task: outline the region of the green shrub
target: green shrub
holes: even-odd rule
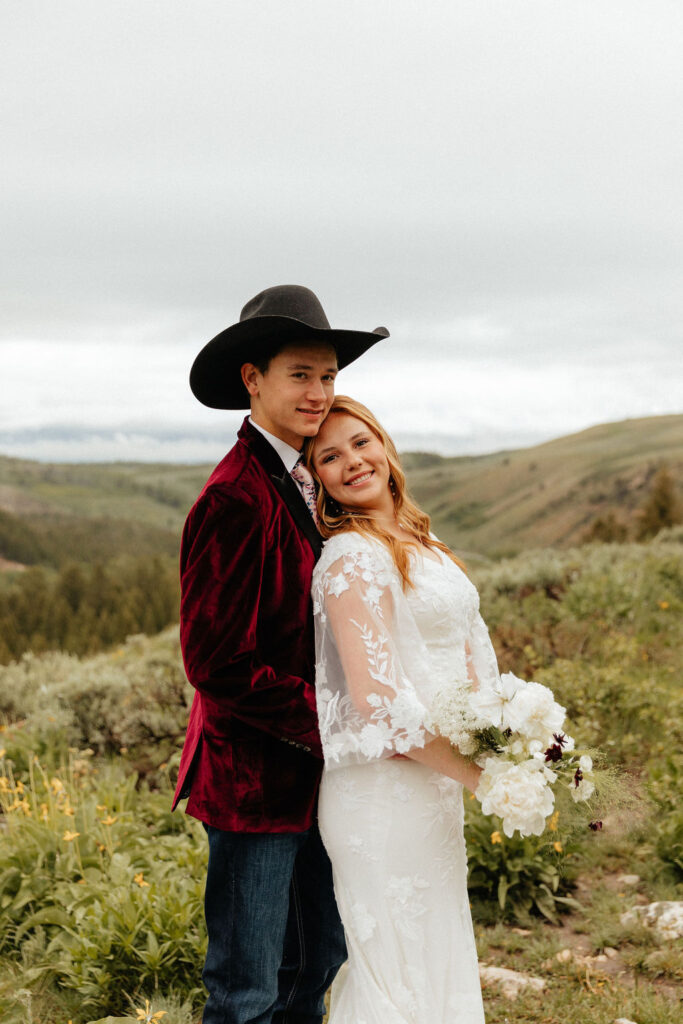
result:
[[[57,772],[33,760],[23,778],[17,776],[6,756],[2,759],[0,794],[7,827],[0,835],[0,952],[24,966],[24,982],[34,985],[48,981],[60,991],[76,993],[84,1021],[101,1012],[126,1013],[131,999],[175,989],[196,995],[205,949],[202,903],[206,868],[206,846],[200,824],[183,815],[170,815],[170,787],[152,794],[119,764],[94,764],[90,756],[74,756]]]

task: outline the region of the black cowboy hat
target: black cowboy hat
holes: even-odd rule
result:
[[[341,369],[355,360],[380,339],[390,335],[385,327],[377,327],[371,332],[332,329],[318,299],[313,292],[303,286],[283,285],[265,289],[247,303],[242,310],[239,322],[225,329],[204,346],[195,359],[190,374],[190,386],[196,398],[206,406],[219,409],[244,409],[250,406],[249,395],[241,379],[240,368],[246,362],[253,362],[275,342],[319,342],[331,345],[336,350],[338,367]]]

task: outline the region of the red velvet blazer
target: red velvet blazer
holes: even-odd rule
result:
[[[187,517],[181,544],[181,644],[187,676],[196,690],[181,760],[174,806],[187,795],[187,813],[222,830],[249,832],[292,832],[307,829],[313,820],[322,760],[315,701],[313,627],[309,593],[313,568],[321,548],[321,539],[300,492],[270,443],[245,420],[238,434],[238,442],[212,474]]]

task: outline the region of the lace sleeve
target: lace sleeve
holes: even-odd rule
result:
[[[356,534],[341,534],[328,541],[314,573],[312,590],[316,636],[316,691],[320,731],[325,759],[329,768],[375,760],[423,746],[431,737],[424,724],[427,716],[424,694],[428,693],[429,657],[403,594],[399,576],[388,552],[381,545]]]
[[[496,655],[485,623],[478,609],[474,614],[470,623],[466,648],[468,667],[468,674],[472,683],[472,688],[476,691],[489,692],[496,689],[500,681],[500,675]]]

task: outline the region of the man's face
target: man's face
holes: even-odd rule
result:
[[[334,399],[334,383],[337,372],[336,350],[326,344],[293,344],[287,346],[272,358],[265,373],[261,373],[253,364],[247,363],[242,368],[243,379],[251,398],[251,412],[253,420],[270,433],[300,450],[305,438],[316,435]]]

